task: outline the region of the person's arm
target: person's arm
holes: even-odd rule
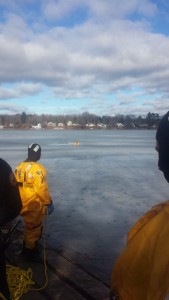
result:
[[[37,193],[41,200],[44,205],[49,205],[51,202],[51,197],[49,191],[48,184],[46,178],[46,171],[44,167],[42,166],[35,172],[34,181],[34,185],[33,183],[34,189],[34,191]]]

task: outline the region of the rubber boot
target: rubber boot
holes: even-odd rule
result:
[[[27,248],[25,245],[26,244],[23,244],[22,253],[23,256],[25,260],[34,262],[43,263],[43,261],[41,257],[41,253],[37,247],[36,247],[32,249]]]

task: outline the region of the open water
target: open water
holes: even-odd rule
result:
[[[13,169],[23,160],[27,157],[27,147],[30,143],[37,142],[42,146],[42,156],[40,162],[46,167],[48,174],[48,182],[55,209],[54,213],[48,217],[47,226],[47,246],[58,250],[107,283],[109,283],[112,266],[126,244],[126,236],[129,229],[138,218],[155,204],[169,199],[169,187],[162,174],[158,169],[158,156],[155,150],[155,130],[87,130],[68,131],[64,130],[0,130],[0,156],[9,162]],[[74,146],[73,142],[80,141],[80,146]]]

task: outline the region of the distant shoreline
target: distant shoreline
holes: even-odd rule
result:
[[[121,130],[119,131],[124,130],[157,130],[157,128],[149,127],[151,128],[124,128],[126,127],[120,128],[107,128],[103,129],[99,128],[36,128],[38,129],[34,128],[13,128],[3,127],[5,128],[0,128],[1,131],[6,130],[4,131],[9,130],[16,130],[20,131],[18,130],[27,131],[40,131],[44,130],[47,131],[56,130],[60,131],[65,130],[69,131],[71,130],[78,131],[82,130],[81,131],[85,130],[86,131],[92,131],[90,130],[97,131],[95,130],[100,131],[106,131]]]

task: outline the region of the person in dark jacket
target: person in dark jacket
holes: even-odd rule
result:
[[[158,152],[158,165],[159,169],[163,172],[165,178],[169,183],[169,110],[163,117],[161,120],[157,129],[156,136],[156,147],[155,147]]]
[[[12,169],[10,166],[6,161],[1,158],[0,159],[0,227],[2,228],[8,223],[14,220],[19,215],[22,208],[22,204],[19,191],[15,177],[14,172],[13,174]],[[10,293],[6,275],[6,270],[5,251],[2,233],[1,229],[0,232],[0,294],[2,294],[7,300],[10,299]]]

